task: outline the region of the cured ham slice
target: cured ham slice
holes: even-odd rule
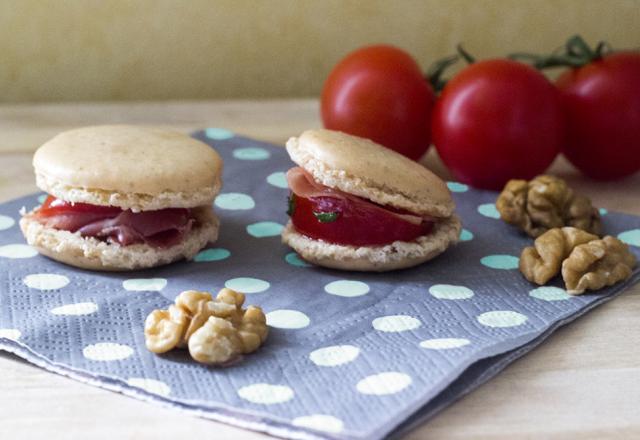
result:
[[[81,203],[72,204],[49,196],[41,208],[34,213],[35,218],[48,227],[73,232],[77,232],[86,237],[92,237],[117,243],[124,246],[137,243],[145,243],[155,247],[169,247],[180,242],[191,229],[196,221],[189,209],[177,208],[170,208],[153,211],[134,212],[113,207],[107,207]]]

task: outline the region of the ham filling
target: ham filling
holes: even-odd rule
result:
[[[134,212],[114,207],[99,206],[82,203],[71,203],[49,196],[41,207],[33,213],[34,218],[47,227],[72,232],[78,232],[84,237],[91,237],[125,246],[138,243],[145,243],[151,246],[163,248],[170,247],[181,242],[186,234],[195,226],[197,222],[191,210],[182,208],[170,208],[153,211]]]
[[[313,238],[333,243],[355,245],[382,245],[397,241],[410,241],[420,236],[428,234],[433,227],[434,219],[422,217],[409,212],[377,204],[337,189],[327,187],[316,182],[310,174],[301,167],[294,167],[287,172],[287,182],[292,193],[290,205],[290,216],[297,231]]]

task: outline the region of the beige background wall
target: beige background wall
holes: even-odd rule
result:
[[[332,65],[350,50],[362,45],[378,42],[393,43],[410,51],[425,67],[434,60],[451,52],[457,42],[463,41],[468,49],[479,57],[496,56],[515,50],[545,51],[558,46],[571,34],[579,32],[591,40],[607,39],[616,47],[640,47],[640,0],[424,0],[420,1],[346,0],[325,1],[319,0],[217,0],[0,0],[0,101],[96,100],[249,97],[254,98],[308,96],[316,95]]]

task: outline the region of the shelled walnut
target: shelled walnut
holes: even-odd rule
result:
[[[220,291],[214,300],[210,293],[190,290],[181,293],[167,310],[155,310],[149,314],[145,322],[145,339],[147,348],[154,353],[164,353],[174,348],[188,348],[190,354],[196,361],[209,364],[221,364],[231,362],[242,354],[252,353],[266,340],[268,333],[265,315],[259,307],[250,306],[246,309],[242,308],[245,298],[244,294],[225,288]]]
[[[502,219],[506,222],[516,226],[532,237],[538,237],[548,230],[565,226],[572,226],[597,235],[601,234],[601,225],[599,211],[591,205],[591,201],[586,197],[576,194],[562,179],[547,175],[541,175],[530,181],[520,180],[510,180],[506,185],[496,201],[496,206]]]
[[[187,323],[188,317],[184,310],[172,304],[167,310],[154,310],[146,317],[144,330],[145,334],[145,342],[147,349],[155,353],[164,353],[169,351],[178,346],[187,327]]]
[[[192,358],[199,362],[209,364],[220,364],[231,360],[237,358],[242,351],[242,342],[238,335],[238,331],[230,321],[214,316],[210,316],[203,326],[196,330],[188,341],[188,347]]]
[[[576,246],[598,239],[597,236],[573,227],[563,227],[550,229],[535,240],[534,246],[524,248],[521,254],[519,264],[519,268],[526,279],[542,286],[559,273],[563,262],[569,255]]]
[[[630,251],[627,245],[616,238],[611,236],[607,236],[602,239],[589,242],[575,247],[569,256],[562,264],[562,274],[568,292],[574,294],[580,294],[587,290],[597,290],[629,278],[636,263],[636,258]]]
[[[519,266],[520,270],[526,279],[542,286],[561,272],[568,292],[572,294],[579,294],[588,289],[597,290],[605,286],[612,285],[629,277],[636,262],[635,256],[630,252],[627,245],[616,238],[610,236],[600,239],[594,235],[573,227],[565,227],[551,229],[536,239],[533,247],[526,247],[521,254]]]

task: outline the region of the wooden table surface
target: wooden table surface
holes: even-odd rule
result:
[[[408,436],[412,439],[499,439],[542,438],[567,439],[640,438],[640,284],[626,293],[556,332],[546,343],[510,366],[497,377],[444,411],[434,419]],[[270,101],[46,104],[0,105],[0,202],[36,191],[30,162],[32,153],[40,144],[60,131],[83,125],[114,123],[167,125],[185,131],[212,126],[226,127],[238,133],[279,144],[305,129],[320,126],[316,100]],[[189,416],[71,380],[34,367],[9,354],[0,354],[0,439],[162,439],[169,438],[200,439],[209,438],[258,439],[266,436]],[[590,196],[597,206],[640,215],[640,174],[616,183],[598,183],[583,178],[562,159],[557,159],[550,171],[566,179],[577,189]],[[427,158],[427,165],[445,178],[447,174],[432,150]]]

